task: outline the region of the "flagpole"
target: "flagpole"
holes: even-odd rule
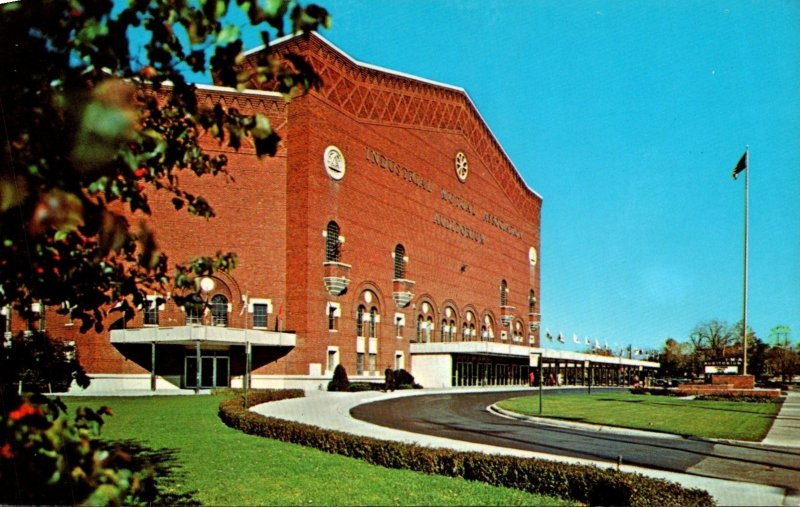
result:
[[[747,145],[745,155],[746,159],[744,200],[744,253],[743,257],[744,261],[743,272],[743,316],[742,320],[743,324],[742,336],[743,350],[743,369],[742,374],[747,376],[747,310],[748,288],[748,214],[749,174],[750,170],[749,165],[749,145]]]

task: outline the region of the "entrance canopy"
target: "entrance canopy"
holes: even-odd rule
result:
[[[196,326],[158,327],[148,327],[132,329],[119,329],[110,331],[111,344],[154,344],[194,345],[198,343],[212,345],[244,345],[249,344],[258,346],[294,347],[296,343],[296,334],[292,333],[252,329],[243,329],[215,326]]]
[[[556,360],[562,362],[580,362],[589,361],[595,364],[615,365],[632,367],[657,368],[661,365],[657,362],[648,361],[612,356],[606,356],[526,346],[515,344],[483,341],[479,342],[446,342],[424,343],[411,343],[411,355],[442,354],[471,354],[527,358],[533,356],[537,356],[546,361]]]

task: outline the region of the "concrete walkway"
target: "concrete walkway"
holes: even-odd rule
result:
[[[764,444],[778,446],[800,448],[800,391],[790,390],[779,413],[776,417],[771,428],[766,437],[762,442]]]
[[[487,392],[487,388],[458,388],[453,389],[431,389],[385,393],[377,392],[347,393],[308,392],[307,397],[268,403],[253,407],[252,411],[268,416],[310,424],[324,428],[343,431],[353,434],[432,447],[537,458],[554,461],[594,465],[607,468],[609,463],[473,443],[414,433],[383,427],[355,419],[350,416],[350,409],[361,404],[402,396],[414,396],[432,394],[452,394],[460,392]],[[716,479],[687,474],[623,465],[622,471],[639,473],[646,476],[666,479],[693,488],[701,488],[711,493],[719,505],[800,505],[800,498],[786,495],[785,489],[758,484]],[[796,435],[800,434],[800,421],[794,419]],[[520,391],[530,392],[530,388],[520,388]],[[496,390],[509,391],[508,387]]]

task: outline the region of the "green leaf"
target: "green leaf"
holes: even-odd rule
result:
[[[216,40],[217,44],[224,45],[231,43],[239,39],[239,30],[238,26],[232,25],[226,25],[218,34]]]

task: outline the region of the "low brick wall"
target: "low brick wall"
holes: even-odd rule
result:
[[[710,375],[712,385],[728,384],[737,389],[753,389],[755,386],[755,377],[752,375],[741,375],[719,374]]]

